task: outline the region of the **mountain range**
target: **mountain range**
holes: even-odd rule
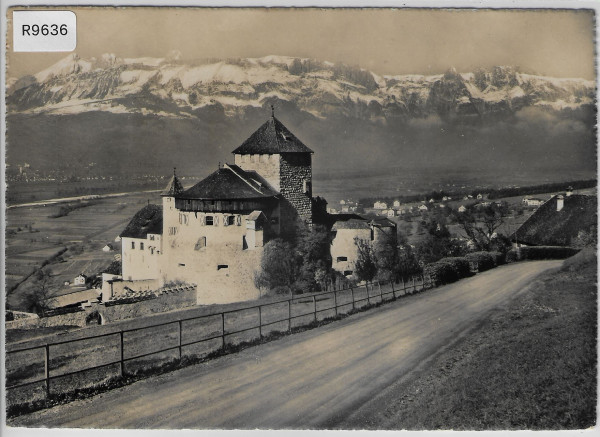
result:
[[[133,175],[167,173],[173,165],[188,173],[203,175],[215,168],[217,161],[232,160],[229,154],[269,117],[272,104],[279,119],[315,152],[314,165],[318,172],[329,168],[356,170],[368,168],[453,168],[533,171],[550,180],[556,172],[587,170],[595,174],[596,136],[595,82],[574,78],[555,78],[521,72],[518,67],[501,66],[464,73],[451,69],[438,75],[380,75],[362,68],[312,59],[277,56],[237,59],[212,59],[182,62],[176,54],[165,58],[120,58],[109,54],[85,60],[73,53],[40,73],[7,80],[7,162],[11,165],[25,162],[39,169],[57,168],[76,173],[90,170],[81,164],[94,163],[94,170],[107,175],[129,173]]]

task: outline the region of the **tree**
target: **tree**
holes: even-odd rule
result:
[[[406,281],[411,277],[422,272],[422,269],[419,263],[419,261],[415,253],[410,245],[406,244],[401,246],[398,255],[398,262],[397,273],[398,277]]]
[[[470,209],[461,214],[457,215],[457,220],[461,225],[465,236],[471,240],[478,251],[502,250],[504,245],[505,238],[498,238],[500,234],[496,231],[504,224],[505,218],[507,212],[505,207],[492,204],[482,209],[477,213]]]
[[[51,305],[56,297],[55,293],[52,289],[51,276],[51,270],[46,270],[38,269],[34,274],[34,280],[33,287],[24,297],[24,303],[28,311],[34,312],[41,315],[46,311],[50,309]]]
[[[325,289],[326,285],[327,279],[331,271],[331,257],[330,253],[331,235],[325,226],[321,225],[314,225],[310,228],[303,222],[297,225],[295,250],[297,255],[301,262],[299,276],[294,288],[298,291],[315,290]]]
[[[359,280],[370,281],[374,278],[377,273],[377,267],[375,257],[373,253],[373,249],[370,242],[356,237],[354,241],[358,251],[358,255],[355,264],[355,268],[354,272]]]
[[[417,244],[416,251],[418,258],[421,264],[428,264],[437,261],[442,258],[447,257],[461,256],[465,253],[466,249],[463,243],[452,237],[446,226],[442,223],[431,221],[426,227],[428,231],[424,238]]]
[[[376,242],[373,247],[373,254],[377,270],[376,276],[379,281],[388,281],[396,279],[398,266],[398,252],[396,235],[388,234],[383,234]]]
[[[296,254],[291,244],[280,239],[275,239],[265,244],[261,262],[261,271],[255,274],[255,285],[259,288],[264,288],[278,292],[292,292],[292,286],[296,281],[299,275],[301,261]]]

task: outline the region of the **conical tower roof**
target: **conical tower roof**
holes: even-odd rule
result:
[[[177,177],[176,174],[175,169],[174,169],[172,178],[170,179],[169,183],[165,189],[161,194],[163,196],[174,196],[184,191],[184,189],[181,183]]]
[[[237,154],[269,154],[292,153],[314,153],[311,149],[306,146],[297,138],[272,114],[269,120],[256,130],[242,145],[235,149],[232,153]]]

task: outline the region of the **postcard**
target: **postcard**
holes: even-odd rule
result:
[[[79,5],[5,4],[3,177],[5,182],[4,285],[4,404],[7,429],[236,430],[513,430],[594,430],[597,422],[597,135],[596,6],[581,3],[525,7],[386,5],[382,7],[239,6]]]

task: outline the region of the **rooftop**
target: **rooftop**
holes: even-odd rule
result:
[[[131,220],[125,229],[120,235],[120,237],[139,238],[146,238],[147,234],[162,234],[162,207],[157,205],[150,204],[138,211]]]
[[[183,185],[181,183],[177,177],[175,173],[175,168],[173,174],[173,175],[164,191],[160,194],[163,196],[174,196],[184,191]]]
[[[242,145],[235,149],[232,153],[237,154],[269,154],[292,153],[314,153],[311,149],[306,146],[297,138],[273,115],[273,116],[253,133]]]
[[[529,245],[570,246],[580,231],[589,231],[597,227],[597,200],[595,196],[577,195],[571,195],[563,198],[564,205],[561,211],[557,211],[557,195],[553,197],[538,208],[510,238],[514,241]]]
[[[230,199],[250,199],[274,197],[279,194],[267,181],[254,171],[245,171],[236,165],[230,164],[225,164],[224,167],[219,169],[192,187],[176,196],[179,199],[219,200]]]

